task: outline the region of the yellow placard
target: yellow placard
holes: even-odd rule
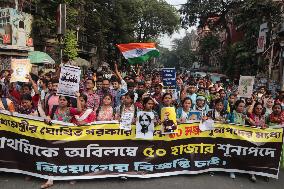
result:
[[[176,112],[174,107],[163,107],[161,110],[161,115],[162,129],[162,133],[167,134],[173,133],[177,133],[177,125],[176,116]]]

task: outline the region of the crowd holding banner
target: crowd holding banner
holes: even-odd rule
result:
[[[256,182],[256,175],[274,178],[278,177],[283,142],[284,106],[284,90],[272,94],[263,86],[255,88],[253,76],[242,76],[239,81],[221,80],[214,84],[209,77],[194,77],[187,73],[178,72],[174,69],[152,70],[147,70],[138,65],[135,70],[127,70],[115,64],[113,70],[108,72],[90,69],[86,74],[82,74],[80,68],[71,66],[68,60],[65,56],[62,63],[56,72],[29,74],[19,80],[12,75],[30,72],[30,66],[22,67],[19,73],[12,65],[12,70],[2,70],[0,90],[1,97],[0,106],[0,150],[1,154],[0,171],[14,172],[42,178],[49,180],[40,187],[45,188],[53,185],[53,180],[70,180],[113,177],[139,177],[144,178],[184,174],[196,174],[206,172],[224,171],[230,173],[230,178],[236,178],[235,173],[249,173],[251,181]],[[144,45],[138,49],[133,45],[119,46],[124,54],[133,63],[142,61],[152,55],[157,55],[157,51],[150,46]]]
[[[281,154],[283,129],[255,129],[226,124],[216,124],[213,130],[203,132],[199,131],[199,123],[185,124],[179,125],[177,134],[163,134],[159,126],[141,133],[145,136],[152,135],[149,140],[137,132],[140,128],[133,125],[131,130],[120,129],[118,123],[94,123],[90,125],[69,127],[56,122],[52,127],[45,124],[42,119],[36,120],[31,116],[18,115],[2,112],[0,116],[1,125],[0,130],[0,147],[1,153],[0,170],[26,174],[46,179],[60,180],[101,178],[122,176],[147,178],[183,174],[196,174],[209,171],[223,171],[255,174],[268,177],[277,178],[279,171],[279,163]]]

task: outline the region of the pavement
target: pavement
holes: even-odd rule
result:
[[[55,181],[51,189],[111,189],[153,189],[151,188],[158,189],[284,189],[284,170],[282,170],[279,175],[279,179],[270,179],[268,183],[261,177],[257,175],[257,182],[253,183],[248,179],[248,175],[244,174],[236,174],[236,179],[231,179],[228,174],[224,173],[217,173],[213,176],[211,176],[207,173],[198,175],[184,175],[165,177],[149,179],[140,179],[128,178],[127,180],[119,179],[120,178],[112,179],[80,180],[76,182],[76,184],[71,185],[69,181]],[[44,180],[32,177],[31,180],[26,180],[24,175],[8,173],[3,173],[3,171],[0,175],[0,189],[39,189]]]

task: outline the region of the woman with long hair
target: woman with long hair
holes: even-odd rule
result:
[[[113,98],[111,94],[105,94],[103,97],[101,104],[102,105],[97,108],[96,113],[97,121],[112,121],[114,118],[114,110],[112,106],[112,102]]]

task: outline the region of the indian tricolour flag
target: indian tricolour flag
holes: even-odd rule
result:
[[[119,49],[125,58],[126,59],[127,59],[130,64],[137,64],[145,62],[151,58],[154,57],[158,57],[159,55],[159,51],[156,49],[155,44],[156,43],[130,43],[126,44],[119,44],[117,45]]]

